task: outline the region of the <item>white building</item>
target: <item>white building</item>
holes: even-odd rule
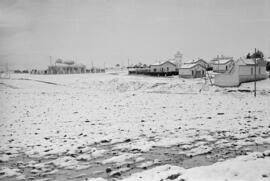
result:
[[[198,60],[190,62],[183,63],[186,64],[198,64],[205,68],[206,70],[209,66],[209,64],[205,61],[202,59],[198,59]]]
[[[73,61],[62,61],[61,59],[57,59],[54,65],[52,65],[48,66],[47,74],[66,74],[81,73],[85,73],[86,71],[86,66],[82,64],[78,64]]]
[[[170,72],[177,72],[177,66],[175,62],[171,61],[166,61],[164,62],[158,62],[154,64],[151,64],[150,67],[150,72],[156,73],[155,72],[159,73]]]
[[[186,64],[182,65],[182,66],[179,70],[179,77],[186,78],[198,78],[205,77],[206,72],[206,68],[199,64],[189,63],[190,64]]]
[[[220,59],[216,61],[215,60],[212,64],[213,68],[213,71],[219,73],[223,73],[231,69],[231,66],[232,68],[234,62],[233,59],[229,58],[230,59]]]
[[[224,87],[228,87],[239,86],[241,83],[246,82],[254,81],[255,79],[255,63],[252,59],[240,58],[235,62],[230,70],[222,74],[217,74],[215,77],[215,85]],[[260,80],[265,79],[269,76],[266,70],[266,62],[263,60],[257,60],[256,67],[256,80]]]

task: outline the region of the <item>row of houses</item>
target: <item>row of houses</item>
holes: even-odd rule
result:
[[[195,78],[204,77],[206,73],[207,66],[200,64],[204,64],[204,60],[200,60],[196,62],[186,63],[178,67],[176,62],[174,61],[169,60],[162,62],[158,62],[154,64],[148,65],[150,66],[138,67],[137,65],[133,67],[129,67],[129,74],[140,74],[158,76],[163,76],[180,75],[180,77],[189,78]]]
[[[164,76],[179,75],[180,77],[187,78],[197,78],[204,77],[206,76],[206,72],[209,68],[209,64],[205,61],[202,59],[197,59],[199,60],[183,63],[182,60],[182,54],[179,52],[177,52],[174,57],[174,58],[161,62],[157,62],[148,66],[146,65],[142,66],[142,64],[137,65],[130,67],[129,68],[129,74],[141,74],[157,76]]]
[[[159,62],[149,65],[130,67],[129,72],[131,74],[139,74],[152,75],[163,76],[178,75],[183,78],[201,78],[207,76],[207,71],[211,70],[215,73],[214,84],[218,86],[237,86],[244,82],[254,81],[256,76],[256,80],[260,80],[265,79],[270,75],[266,70],[266,63],[267,61],[263,59],[257,60],[256,65],[253,59],[241,58],[235,61],[232,57],[228,57],[221,55],[223,56],[218,56],[209,62],[209,63],[202,59],[197,59],[199,60],[183,63],[182,64],[182,60],[177,58],[168,60],[163,62]]]

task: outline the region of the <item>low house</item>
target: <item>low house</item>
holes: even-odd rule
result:
[[[209,64],[205,61],[203,59],[199,59],[195,61],[194,60],[191,62],[183,63],[186,64],[198,64],[205,68],[206,69],[210,68],[209,67]]]
[[[169,61],[155,63],[155,64],[150,65],[150,74],[155,75],[162,75],[160,76],[166,75],[164,76],[169,75],[176,75],[178,74],[178,70],[177,66],[175,62],[171,61],[167,60]]]
[[[143,64],[139,63],[139,64],[132,66],[127,67],[128,69],[128,73],[131,74],[148,74],[150,71],[149,65],[148,67],[146,64]]]
[[[216,57],[211,60],[210,59],[209,65],[210,63],[210,66],[217,61],[224,59],[233,59],[233,57],[221,55],[219,56],[218,54],[217,57]]]
[[[232,58],[227,58],[229,59],[220,59],[216,61],[215,60],[212,64],[213,68],[213,72],[222,73],[226,72],[226,71],[230,70],[233,65],[234,62]]]
[[[185,64],[180,67],[182,68],[179,68],[179,76],[183,78],[198,78],[205,77],[206,73],[206,68],[199,64],[191,63],[187,64]]]
[[[48,66],[47,74],[66,74],[81,73],[85,73],[86,71],[86,66],[82,64],[78,64],[73,61],[63,61],[59,59],[57,60],[56,61],[54,65],[52,65]]]
[[[29,72],[32,74],[47,74],[47,70],[41,70],[33,69]]]
[[[230,70],[222,74],[217,74],[215,77],[215,85],[224,87],[228,87],[239,86],[241,83],[253,81],[255,80],[255,71],[256,73],[256,80],[260,80],[265,79],[269,76],[266,70],[266,61],[262,60],[257,60],[256,65],[256,71],[255,68],[255,63],[253,59],[240,58],[235,62]]]

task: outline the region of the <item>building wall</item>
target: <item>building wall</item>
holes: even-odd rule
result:
[[[85,73],[86,71],[86,67],[82,66],[83,67],[73,66],[49,66],[48,71],[49,74],[65,74],[80,73]]]
[[[228,73],[219,74],[215,75],[214,82],[215,85],[223,87],[230,87],[239,86],[240,82],[239,77],[239,66],[234,66],[232,71]]]
[[[177,71],[176,65],[174,65],[168,62],[165,63],[161,65],[151,65],[150,68],[150,72],[172,72]]]
[[[205,61],[198,60],[197,63],[198,64],[205,68],[208,68],[208,63],[204,62]]]
[[[254,81],[255,79],[255,67],[250,65],[251,66],[245,65],[241,66],[239,66],[239,76],[240,82],[247,82]],[[264,66],[257,66],[256,69],[256,80],[261,80],[267,78],[267,76],[266,67]]]
[[[253,81],[255,80],[254,73],[255,75],[255,68],[254,66],[244,65],[235,65],[232,70],[231,72],[227,73],[219,74],[215,76],[215,85],[219,86],[228,87],[239,86],[241,83]],[[256,67],[256,80],[260,80],[268,78],[267,77],[266,67],[264,66],[260,66]]]
[[[230,70],[231,69],[233,65],[233,61],[231,61],[225,64],[213,64],[213,71],[215,72],[222,73],[226,72],[226,67],[227,65],[227,70]]]
[[[205,69],[198,64],[198,65],[191,68],[180,68],[179,71],[179,76],[183,78],[194,78],[205,77],[206,71]],[[200,75],[198,74],[200,71]],[[193,70],[193,75],[192,73]],[[197,71],[197,75],[196,73]]]
[[[179,75],[182,76],[191,76],[192,74],[192,73],[191,69],[187,69],[181,68],[179,70]]]

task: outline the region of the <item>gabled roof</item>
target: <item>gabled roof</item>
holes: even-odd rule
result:
[[[174,61],[166,60],[168,61],[161,62],[157,62],[153,64],[149,65],[152,66],[160,66],[166,63],[169,63],[175,66],[176,66],[176,63]]]
[[[242,59],[243,63],[245,63],[247,65],[254,65],[255,63],[253,59]]]
[[[226,59],[233,59],[233,57],[221,55],[222,56],[218,56],[212,59],[212,61],[216,61]]]
[[[241,58],[237,61],[238,66],[239,65],[255,65],[255,63],[253,59]],[[257,60],[256,65],[265,65],[265,60]]]
[[[199,64],[191,63],[186,64],[182,65],[180,69],[188,69],[192,68],[196,66],[199,66],[203,67]]]
[[[196,63],[200,61],[205,62],[203,63],[208,64],[205,60],[201,59],[199,59],[196,61],[194,62]]]
[[[196,64],[201,61],[202,62],[206,64],[208,64],[205,60],[201,59],[199,59],[195,61],[194,60],[190,62],[186,62],[183,64]]]
[[[184,62],[184,64],[194,64],[196,62],[193,61],[189,61],[191,62]]]
[[[233,59],[220,59],[222,60],[216,61],[212,64],[217,64],[215,65],[222,64],[226,64],[231,61],[233,61]]]

